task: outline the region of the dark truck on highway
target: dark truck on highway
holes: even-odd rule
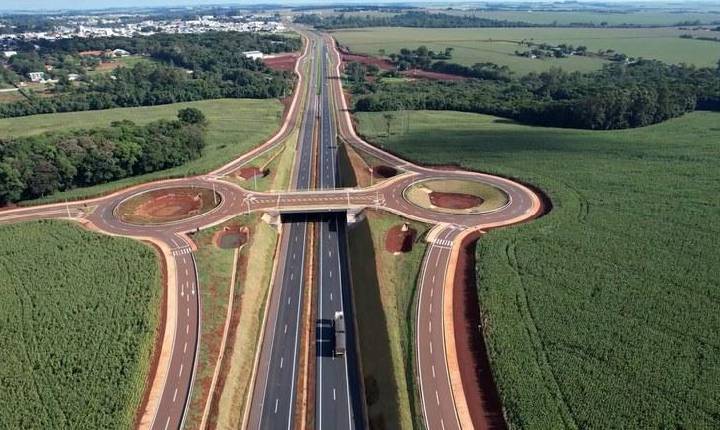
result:
[[[333,325],[334,331],[334,354],[337,356],[342,356],[345,354],[346,346],[346,340],[345,329],[344,316],[342,311],[335,312]]]

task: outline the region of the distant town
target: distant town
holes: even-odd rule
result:
[[[0,35],[0,44],[6,47],[11,46],[13,41],[54,40],[74,38],[113,37],[113,36],[128,37],[166,33],[175,34],[202,33],[210,31],[265,32],[280,32],[286,30],[278,15],[258,14],[223,16],[206,15],[190,18],[156,19],[145,16],[123,14],[121,15],[88,15],[47,17],[49,21],[56,21],[58,25],[52,25],[50,30],[42,31],[32,31],[14,32],[15,26],[7,24],[3,26],[5,33]]]

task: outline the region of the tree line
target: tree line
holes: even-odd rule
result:
[[[44,64],[55,66],[54,73],[76,63],[67,58],[78,58],[81,51],[103,51],[111,49],[121,49],[157,60],[153,62],[141,62],[132,67],[119,68],[110,73],[84,76],[81,82],[71,82],[62,75],[50,98],[27,92],[28,100],[0,104],[0,117],[11,117],[36,114],[152,105],[217,98],[264,98],[281,97],[291,92],[293,76],[290,72],[273,72],[260,61],[247,58],[241,53],[246,50],[260,50],[265,53],[300,50],[301,40],[275,35],[228,32],[210,32],[200,34],[161,34],[145,37],[74,38],[55,41],[37,41],[38,47],[22,45],[20,53],[11,59],[10,67],[23,75],[29,71],[45,70]]]
[[[177,120],[160,120],[141,126],[127,120],[112,123],[109,128],[45,134],[31,137],[0,139],[0,205],[49,195],[56,192],[84,186],[90,186],[128,177],[165,169],[183,164],[200,156],[205,145],[206,120],[202,112],[194,108],[187,108],[179,111]]]
[[[495,27],[538,27],[538,25],[525,22],[491,19],[468,15],[454,15],[443,13],[430,13],[422,11],[408,11],[403,13],[388,16],[368,15],[347,15],[343,13],[329,16],[321,16],[317,14],[303,14],[296,17],[294,22],[313,26],[319,29],[334,29],[368,27],[404,27],[451,28],[472,27],[476,28]]]
[[[603,130],[639,127],[657,123],[697,109],[720,110],[720,69],[698,68],[682,65],[670,65],[654,60],[642,60],[631,64],[608,64],[602,70],[585,73],[568,73],[556,68],[542,73],[532,73],[519,78],[509,78],[504,74],[502,78],[472,79],[461,81],[422,81],[386,84],[380,80],[372,85],[354,85],[353,88],[363,90],[355,96],[355,111],[415,110],[419,109],[464,111],[504,116],[524,123],[548,126]]]

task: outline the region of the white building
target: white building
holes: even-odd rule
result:
[[[262,59],[264,55],[262,52],[258,51],[246,51],[242,53],[246,58],[255,59],[253,60]]]
[[[44,81],[45,73],[43,72],[32,72],[28,73],[28,76],[32,82],[42,82]]]
[[[16,51],[4,51],[3,54],[5,59],[8,59],[18,54],[17,53]]]

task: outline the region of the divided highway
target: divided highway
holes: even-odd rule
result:
[[[334,212],[323,216],[317,224],[319,252],[317,258],[318,273],[315,286],[317,293],[316,370],[315,422],[317,429],[364,429],[362,409],[363,395],[356,348],[354,318],[347,252],[346,212]],[[335,189],[339,181],[335,124],[330,104],[328,77],[328,51],[324,43],[321,51],[320,128],[317,172],[319,177],[319,189]],[[334,342],[333,323],[336,312],[344,313],[346,336],[346,353],[338,357],[334,352]]]
[[[372,146],[355,134],[339,80],[341,59],[330,36],[304,35],[305,50],[296,67],[300,83],[282,128],[266,143],[207,175],[143,184],[101,197],[68,203],[0,211],[0,224],[47,218],[71,219],[106,233],[150,241],[160,248],[168,264],[167,316],[159,367],[150,388],[148,405],[140,426],[156,429],[179,429],[182,425],[193,383],[200,329],[200,294],[191,241],[185,233],[219,223],[245,212],[289,213],[282,224],[276,270],[272,285],[245,425],[250,429],[290,429],[300,424],[297,403],[303,287],[306,280],[308,223],[316,221],[317,307],[315,422],[317,429],[343,429],[364,428],[363,396],[354,329],[354,318],[349,278],[344,211],[372,207],[438,225],[425,257],[419,279],[416,330],[416,356],[424,419],[429,429],[450,429],[463,427],[463,398],[452,372],[454,356],[446,350],[445,323],[452,315],[445,312],[449,276],[452,271],[453,251],[465,233],[522,222],[536,217],[540,210],[540,198],[526,187],[501,177],[457,170],[438,171],[412,164]],[[223,197],[220,206],[206,214],[163,225],[136,225],[123,222],[114,211],[123,200],[139,193],[171,186],[191,186],[213,188]],[[448,214],[417,206],[404,199],[404,190],[417,181],[437,178],[470,179],[496,186],[508,195],[508,204],[496,210],[477,214]],[[295,126],[301,102],[304,107],[292,183],[295,190],[283,192],[251,192],[221,178],[281,142]],[[363,151],[400,170],[401,174],[367,189],[338,189],[337,134],[359,151]],[[331,323],[336,311],[345,312],[348,351],[341,357],[334,355]],[[300,73],[306,59],[311,61],[308,74]],[[320,189],[312,191],[314,172]],[[313,140],[318,142],[314,164]]]
[[[295,411],[300,348],[301,326],[300,316],[303,304],[303,289],[306,273],[306,242],[308,235],[307,216],[300,215],[287,217],[282,222],[276,274],[271,290],[270,306],[266,313],[266,319],[250,410],[247,429],[290,429],[296,417]],[[310,70],[305,105],[298,143],[292,183],[294,189],[305,190],[311,188],[312,172],[312,149],[315,119],[317,114],[318,46],[312,38]]]

